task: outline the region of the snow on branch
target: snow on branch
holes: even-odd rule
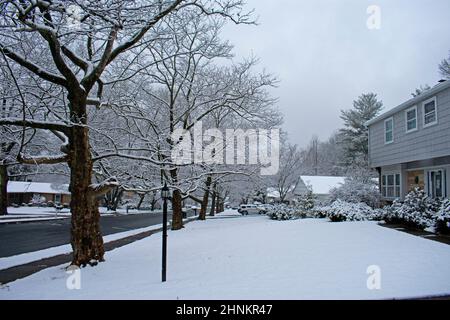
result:
[[[24,120],[20,118],[16,118],[10,117],[12,118],[0,118],[0,125],[4,125],[19,126],[33,128],[37,129],[52,130],[62,132],[69,135],[69,130],[71,126],[63,123],[57,122],[51,122],[32,120]]]
[[[24,153],[19,153],[17,157],[17,159],[20,163],[33,165],[46,164],[56,164],[66,162],[68,161],[68,156],[66,155],[49,156],[35,157],[26,157],[22,154]]]
[[[103,195],[107,193],[113,189],[120,186],[119,182],[118,182],[117,178],[113,177],[111,177],[98,184],[92,184],[89,186],[91,193],[92,197],[97,197]]]
[[[6,56],[35,74],[41,78],[50,82],[66,87],[67,83],[66,79],[58,75],[45,70],[39,66],[28,60],[23,56],[10,50],[0,43],[0,49]]]

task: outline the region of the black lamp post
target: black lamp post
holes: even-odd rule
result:
[[[170,198],[170,191],[165,182],[164,186],[161,191],[161,196],[163,200],[163,228],[162,249],[162,282],[166,282],[167,257],[167,213],[167,202]]]

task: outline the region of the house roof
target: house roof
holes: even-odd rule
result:
[[[294,194],[302,194],[307,192],[307,186],[311,186],[312,190],[314,194],[323,194],[325,195],[330,193],[331,189],[338,187],[345,182],[345,177],[327,176],[300,176],[301,180],[297,186],[295,190]],[[274,198],[279,198],[280,196],[279,192],[277,188],[269,187],[267,190],[267,197]],[[293,189],[293,185],[291,188]]]
[[[29,193],[52,194],[71,194],[68,190],[68,185],[66,184],[49,183],[33,182],[12,181],[8,181],[7,192],[10,193]]]
[[[268,187],[267,190],[267,197],[272,198],[280,198],[280,193],[278,189],[273,187]],[[293,185],[291,186],[290,187],[288,193],[292,192],[295,186]]]
[[[387,118],[391,116],[396,113],[406,109],[416,104],[433,96],[439,92],[446,89],[450,88],[450,80],[448,80],[438,84],[432,88],[423,92],[423,93],[409,100],[390,110],[366,122],[366,127],[371,125]]]
[[[311,186],[313,194],[329,194],[331,189],[338,187],[345,182],[345,177],[327,176],[301,176],[301,179],[306,186]]]

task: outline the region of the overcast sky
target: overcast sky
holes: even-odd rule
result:
[[[410,98],[413,91],[422,84],[435,85],[440,78],[438,71],[438,63],[447,56],[450,49],[450,0],[444,0],[385,0],[378,1],[354,0],[247,0],[248,8],[254,8],[259,22],[259,26],[227,26],[224,35],[234,44],[237,58],[253,54],[260,58],[262,66],[268,71],[277,75],[281,83],[272,93],[279,98],[279,108],[283,112],[285,121],[284,129],[288,132],[290,141],[305,146],[314,133],[324,140],[334,131],[341,127],[340,110],[350,108],[353,100],[362,93],[375,92],[383,102],[385,110],[394,107]],[[366,12],[369,5],[378,5],[381,10],[381,30],[369,30],[366,23],[369,16]]]

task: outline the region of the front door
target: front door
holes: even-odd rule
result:
[[[431,170],[429,171],[428,172],[428,195],[433,198],[442,198],[446,196],[446,182],[445,171],[443,170]]]

